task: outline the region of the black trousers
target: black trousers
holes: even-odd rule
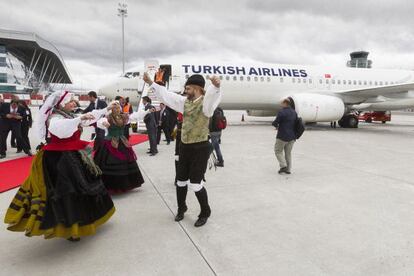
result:
[[[161,140],[161,132],[164,132],[164,134],[166,138],[167,142],[171,142],[172,141],[171,132],[170,128],[167,126],[158,126],[157,131],[157,144],[159,144]]]
[[[212,151],[211,144],[207,141],[198,143],[188,144],[181,143],[179,150],[179,160],[177,166],[177,181],[185,181],[190,180],[190,183],[197,184],[201,183],[204,178],[205,173],[207,169],[208,163],[209,158]]]
[[[26,145],[28,145],[28,148],[31,149],[29,135],[29,124],[25,123],[23,123],[22,122],[21,127],[22,138]],[[23,150],[23,148],[17,147],[18,150]],[[12,140],[13,138],[13,133],[12,131]]]
[[[0,122],[0,154],[6,154],[7,146],[6,141],[7,143],[7,138],[10,131],[13,133],[16,138],[17,146],[18,148],[23,150],[27,153],[30,149],[30,146],[23,140],[22,135],[21,126],[21,122],[11,119],[1,119]]]
[[[154,125],[146,125],[149,139],[150,150],[152,153],[156,153],[158,152],[157,147],[157,127]]]

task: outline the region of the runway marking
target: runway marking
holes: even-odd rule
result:
[[[213,274],[213,275],[217,276],[217,274],[212,266],[204,255],[201,250],[197,245],[181,222],[175,222],[173,223],[177,223],[182,230],[186,235],[195,248],[198,252]],[[168,204],[166,200],[156,186],[151,178],[143,168],[143,166],[140,166],[140,171],[144,174],[151,184],[155,190],[158,195],[164,203],[165,205],[169,210],[173,216],[176,216],[174,212]]]

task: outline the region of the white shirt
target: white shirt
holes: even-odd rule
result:
[[[176,111],[182,113],[184,112],[184,106],[187,99],[185,96],[182,96],[172,92],[167,91],[166,87],[153,83],[150,87],[154,92],[160,101]],[[204,96],[203,105],[203,112],[207,117],[211,117],[214,113],[214,111],[218,106],[221,100],[221,90],[213,85],[210,85],[207,90]],[[194,101],[198,101],[201,97],[197,99]]]

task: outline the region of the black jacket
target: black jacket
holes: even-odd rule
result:
[[[293,108],[287,107],[279,111],[279,112],[276,118],[273,122],[272,125],[278,128],[277,137],[277,138],[282,140],[286,142],[289,142],[293,140],[296,140],[295,129],[295,123],[297,118],[297,114],[295,110]]]
[[[8,113],[9,115],[10,113],[10,103],[2,103],[0,107],[0,117],[4,123],[21,123],[22,121],[28,119],[26,118],[27,116],[26,111],[23,107],[19,105],[17,108],[17,114],[23,117],[23,119],[22,120],[10,119],[6,117]]]
[[[147,128],[155,127],[156,128],[158,124],[157,123],[156,116],[154,112],[149,112],[144,118],[144,120],[143,120],[146,125]],[[154,108],[154,106],[150,104],[148,104],[145,106],[145,110],[148,110]]]
[[[96,109],[101,110],[99,109],[103,109],[107,107],[107,103],[105,101],[98,99],[97,100],[97,107]],[[90,112],[95,109],[95,103],[90,103],[88,107],[85,109],[84,109],[82,113],[84,114]]]

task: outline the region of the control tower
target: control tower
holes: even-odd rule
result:
[[[368,58],[369,52],[363,51],[358,51],[350,53],[351,60],[348,61],[347,64],[348,67],[359,68],[372,68],[372,60],[368,60]]]

